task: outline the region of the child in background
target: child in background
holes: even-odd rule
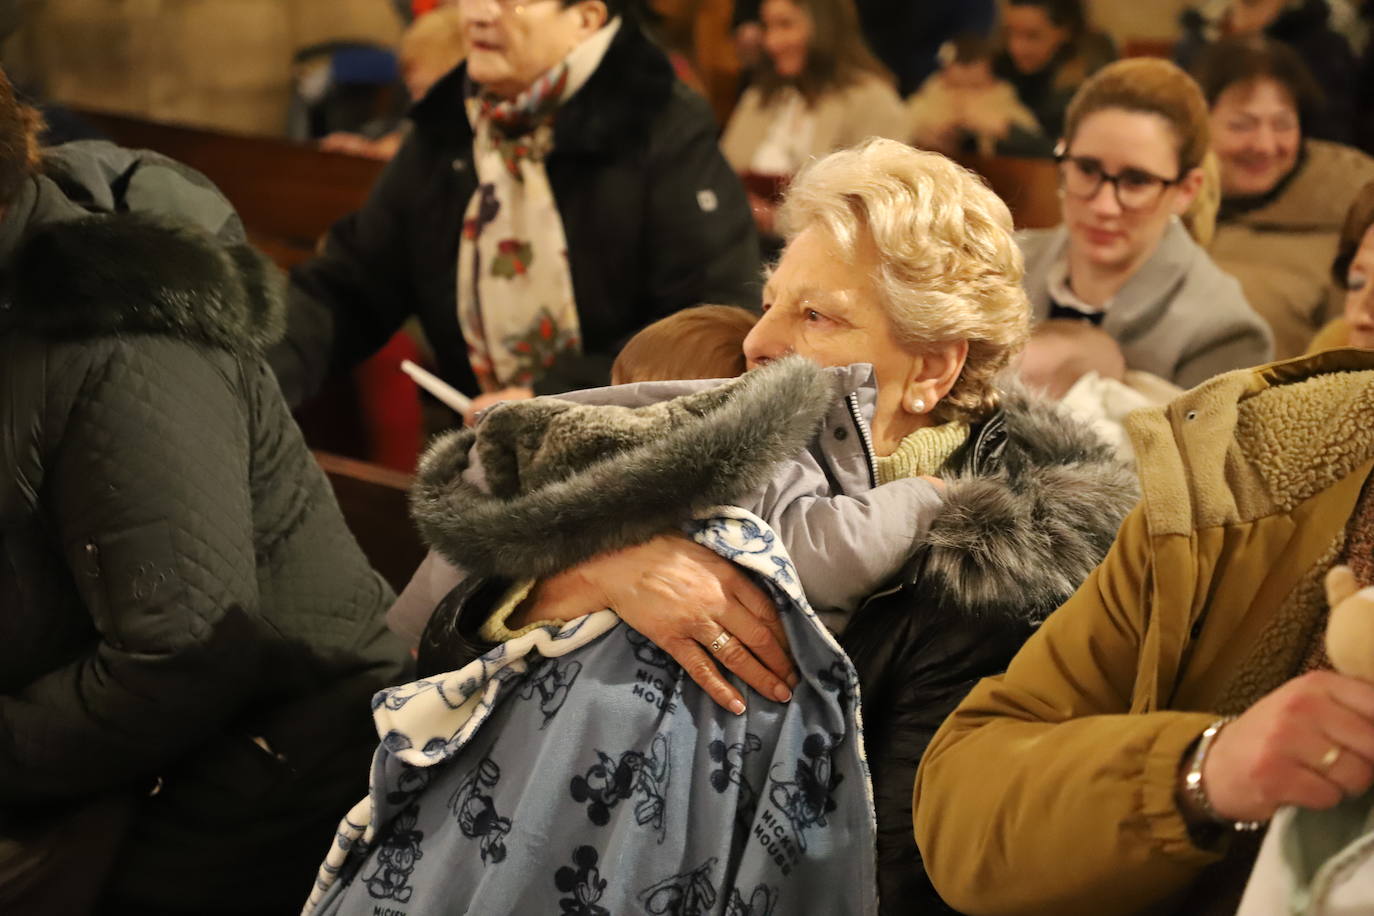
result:
[[[757,315],[743,308],[717,305],[704,305],[679,311],[642,329],[624,346],[613,365],[611,379],[613,385],[643,382],[739,377],[745,370],[743,341],[757,321]]]
[[[941,69],[927,79],[906,102],[913,145],[951,155],[972,151],[985,155],[992,155],[998,142],[1006,137],[1014,125],[1032,133],[1042,130],[1032,112],[1021,103],[1013,86],[993,74],[993,45],[989,40],[975,35],[965,35],[947,42],[940,50]]]

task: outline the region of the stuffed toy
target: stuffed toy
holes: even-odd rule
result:
[[[1327,654],[1336,670],[1343,674],[1374,682],[1374,587],[1360,589],[1353,573],[1348,566],[1336,566],[1330,570],[1325,580],[1325,585],[1330,613],[1326,635]]]
[[[1323,811],[1286,807],[1276,812],[1254,868],[1237,916],[1342,916],[1359,913],[1374,913],[1374,789]],[[1374,683],[1374,587],[1360,588],[1350,567],[1335,566],[1324,579],[1329,611],[1325,645],[1335,671]]]

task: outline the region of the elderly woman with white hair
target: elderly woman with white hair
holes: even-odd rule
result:
[[[621,517],[608,508],[604,487],[624,481],[601,476],[603,490],[578,491],[602,525],[582,523],[583,559],[531,583],[478,572],[440,601],[420,640],[420,669],[438,674],[478,659],[488,666],[557,621],[586,621],[608,607],[633,630],[641,669],[652,669],[667,706],[706,716],[707,696],[745,720],[767,715],[802,715],[814,691],[861,698],[864,742],[876,805],[879,895],[885,913],[939,905],[922,872],[912,833],[911,795],[918,758],[940,722],[980,677],[998,672],[1049,611],[1063,601],[1103,556],[1135,495],[1130,476],[1088,431],[1019,391],[999,387],[1000,374],[1026,340],[1029,312],[1008,210],[983,184],[944,157],[878,139],[819,160],[793,183],[781,211],[789,243],[765,288],[765,314],[744,344],[751,371],[799,353],[847,382],[800,459],[780,454],[763,493],[788,493],[789,507],[768,517],[814,604],[823,604],[811,582],[864,583],[860,599],[823,616],[853,664],[817,670],[813,647],[776,580],[738,569],[744,549],[709,549],[702,538],[660,531],[628,547]],[[926,517],[858,525],[858,507],[882,506],[889,483],[921,475],[941,479],[941,504]],[[717,792],[735,784],[751,753],[770,753],[746,740],[709,742],[701,751],[721,768],[708,779]],[[808,761],[796,760],[795,778],[821,821],[848,787]],[[687,383],[652,383],[575,395],[584,404],[640,405],[682,391]],[[868,553],[893,548],[901,560],[880,575],[863,564]],[[764,771],[771,800],[794,774],[788,764]],[[442,494],[446,469],[428,461],[419,485]],[[461,550],[428,520],[435,549],[462,564]],[[578,682],[560,681],[549,690],[598,689],[585,668]],[[557,544],[560,532],[524,530],[508,536]],[[631,786],[652,756],[646,752],[622,781]],[[768,827],[756,825],[744,838],[768,846]],[[630,462],[614,454],[602,460],[631,476]],[[509,420],[509,407],[494,412],[477,428]],[[590,724],[580,743],[599,747],[598,726]],[[611,719],[631,713],[606,695]],[[574,779],[573,796],[587,797],[589,782]],[[480,456],[489,479],[495,474],[490,450]]]

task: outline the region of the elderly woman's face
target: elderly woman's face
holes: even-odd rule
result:
[[[1230,86],[1218,96],[1211,113],[1211,131],[1213,147],[1220,161],[1222,192],[1227,197],[1259,195],[1269,192],[1295,168],[1302,139],[1298,110],[1289,93],[1273,80],[1263,79],[1258,81]]]
[[[1347,289],[1344,313],[1349,329],[1349,342],[1351,346],[1374,350],[1374,226],[1365,232],[1359,248],[1348,270],[1346,285]]]
[[[760,17],[763,29],[763,46],[770,59],[777,74],[786,79],[794,79],[800,76],[805,68],[813,32],[813,25],[810,15],[797,3],[792,0],[765,0],[760,9]]]
[[[538,77],[561,61],[578,44],[605,22],[604,6],[598,3],[579,2],[564,6],[561,0],[457,0],[469,49],[467,59],[468,75],[485,89],[503,97],[512,98],[531,86]]]
[[[915,356],[912,350],[900,343],[873,280],[877,258],[867,244],[851,262],[836,256],[835,245],[824,230],[814,226],[802,231],[788,246],[764,290],[764,314],[748,335],[743,347],[750,370],[792,353],[800,354],[827,368],[865,362],[874,366],[879,388],[879,413],[898,413]]]

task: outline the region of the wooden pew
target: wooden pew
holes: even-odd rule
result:
[[[237,209],[253,242],[282,266],[288,268],[312,255],[318,240],[336,220],[361,208],[385,163],[369,159],[321,151],[309,145],[271,138],[246,136],[158,122],[81,109],[77,113],[108,134],[120,146],[153,150],[195,168],[213,181]]]
[[[399,592],[406,585],[427,551],[409,517],[408,493],[411,482],[410,476],[378,465],[317,451],[313,454],[330,481],[347,523],[373,567]]]
[[[983,177],[994,192],[1007,203],[1017,228],[1035,229],[1055,226],[1062,222],[1058,192],[1058,167],[1052,160],[1042,159],[996,156],[966,156],[959,160],[961,164]]]

